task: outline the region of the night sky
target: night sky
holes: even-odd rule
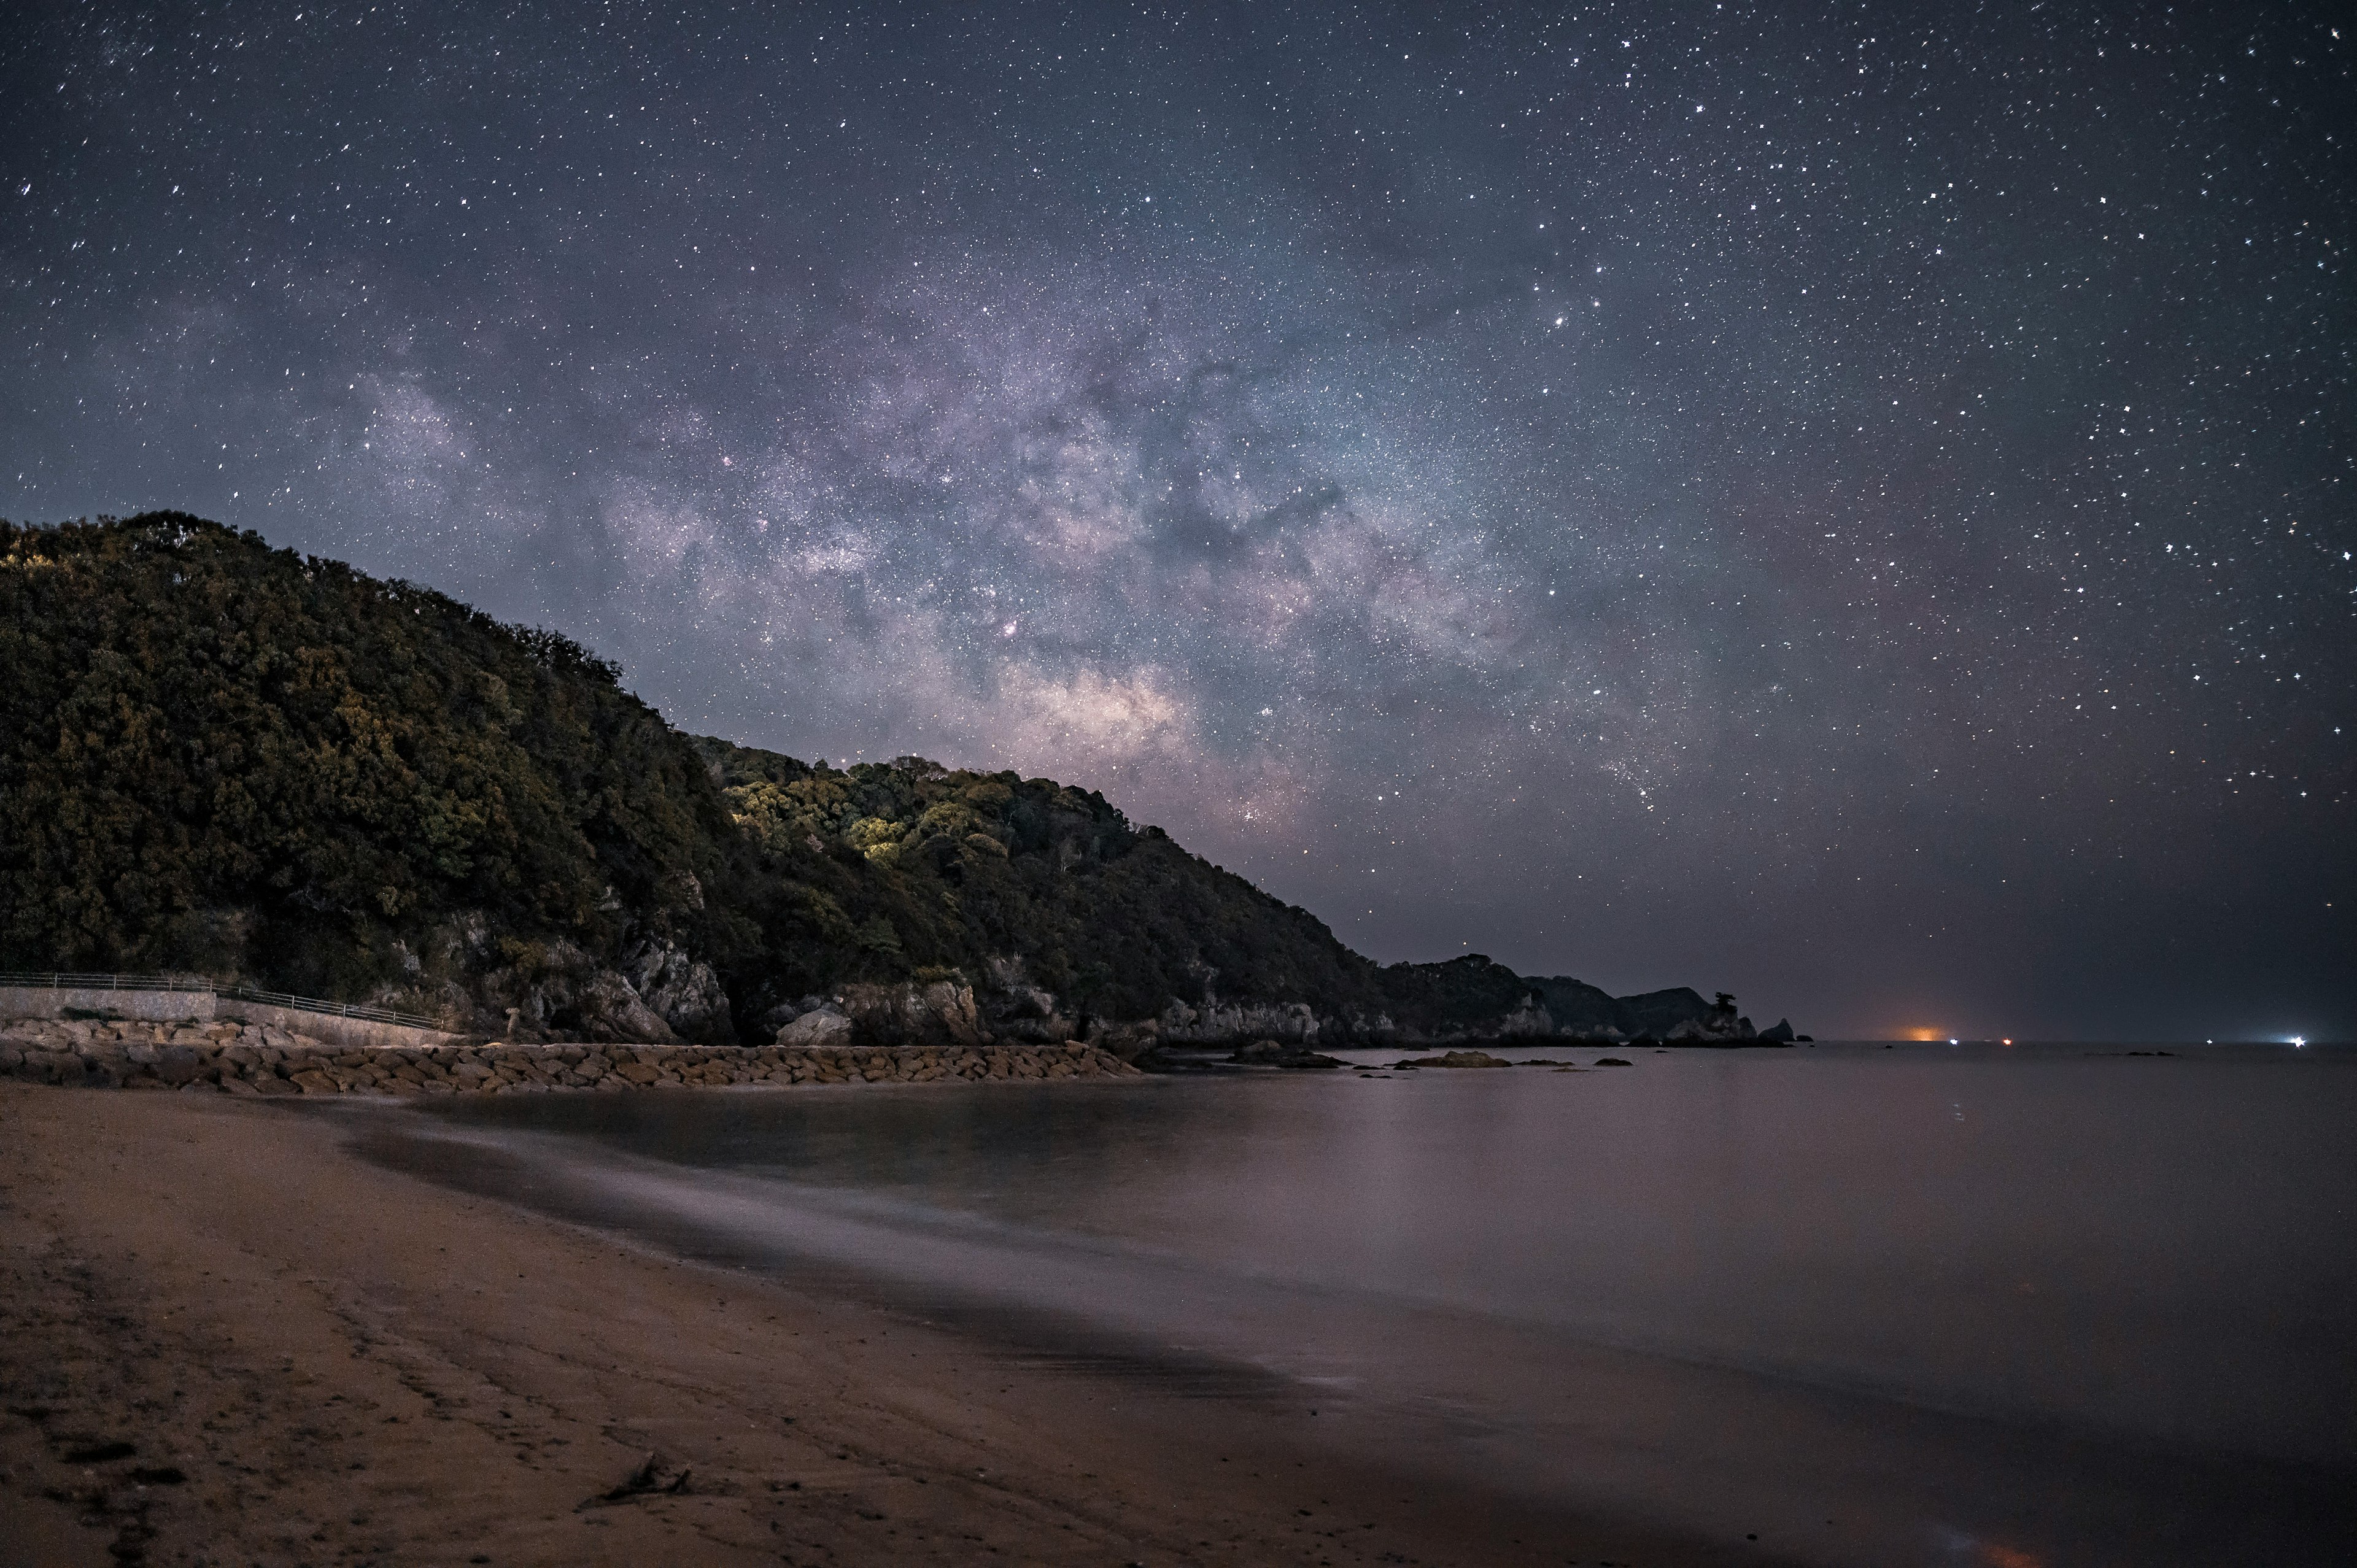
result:
[[[1690,983],[1826,1036],[1901,1031],[2115,1037],[2357,1036],[2357,532],[2352,385],[2357,28],[2329,6],[1632,5],[1608,8],[459,5],[15,6],[0,27],[0,514],[23,521],[178,507],[576,636],[683,728],[837,762],[909,754],[1086,784],[1388,961],[1474,952],[1624,991]]]

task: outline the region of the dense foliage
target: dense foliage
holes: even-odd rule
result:
[[[326,995],[363,992],[391,971],[391,941],[465,908],[513,933],[563,932],[592,947],[610,947],[628,911],[680,905],[664,883],[715,871],[728,821],[694,751],[649,707],[617,689],[614,670],[557,634],[507,628],[439,594],[402,582],[383,582],[185,515],[160,512],[121,522],[0,530],[0,962],[14,967],[224,970]]]
[[[1342,946],[1318,920],[1187,853],[1157,828],[1137,829],[1099,795],[1034,778],[951,770],[915,757],[840,771],[709,739],[699,741],[742,832],[750,874],[739,879],[760,947],[742,967],[780,997],[866,973],[956,969],[979,977],[992,957],[1021,956],[1031,979],[1086,1011],[1124,1018],[1152,1015],[1175,996],[1306,1000],[1323,1013],[1373,1013],[1380,1004],[1368,962]]]

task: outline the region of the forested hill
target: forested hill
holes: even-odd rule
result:
[[[524,1032],[750,1037],[842,987],[961,980],[1040,1013],[1252,1027],[1286,1007],[1343,1031],[1476,1032],[1578,982],[1528,983],[1483,959],[1384,969],[1347,950],[1320,921],[1129,822],[1099,795],[1037,779],[950,769],[916,757],[843,770],[682,734],[618,685],[615,669],[559,634],[503,625],[429,588],[371,577],[181,513],[46,528],[0,527],[0,969],[199,971],[292,991],[429,1011],[463,1028],[499,1030],[512,1008]]]
[[[1157,828],[1139,828],[1097,794],[1039,779],[950,769],[915,757],[839,770],[712,739],[696,740],[740,832],[736,889],[760,936],[748,964],[780,994],[822,991],[845,977],[921,976],[950,968],[981,977],[994,957],[1022,954],[1029,981],[1088,1012],[1129,1019],[1155,1015],[1173,997],[1302,1001],[1327,1016],[1381,1012],[1374,966],[1343,946],[1318,918],[1187,853]]]
[[[701,945],[729,939],[727,919],[685,896],[686,885],[724,875],[728,816],[693,747],[650,708],[617,688],[615,670],[558,635],[504,626],[436,592],[265,546],[260,539],[178,513],[0,534],[0,960],[14,968],[198,969],[340,998],[375,991],[405,973],[396,944],[468,914],[509,941],[556,936],[609,952],[634,922],[653,922]]]

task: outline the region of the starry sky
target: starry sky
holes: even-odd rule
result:
[[[909,754],[1086,784],[1388,961],[1471,952],[1626,991],[1691,983],[1827,1037],[1900,1032],[2120,1038],[2357,1036],[2357,485],[2352,485],[2356,29],[2330,6],[1859,5],[416,5],[284,4],[24,6],[0,23],[0,514],[24,521],[179,507],[576,636],[683,727],[837,763]]]

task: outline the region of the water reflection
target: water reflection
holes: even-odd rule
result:
[[[2201,1053],[2165,1059],[1997,1046],[1925,1051],[1641,1055],[1634,1070],[1337,1074],[978,1089],[504,1098],[448,1107],[435,1119],[467,1139],[426,1158],[490,1189],[600,1223],[640,1224],[681,1248],[852,1287],[878,1281],[1026,1354],[1225,1397],[1279,1402],[1311,1386],[1428,1424],[1449,1458],[1542,1492],[1577,1483],[1659,1499],[1677,1492],[1676,1466],[1713,1466],[1747,1512],[1813,1513],[1829,1494],[1855,1515],[1867,1475],[1894,1530],[1933,1559],[2078,1562],[2121,1530],[2147,1540],[2127,1561],[2190,1561],[2191,1543],[2244,1541],[2257,1509],[2295,1559],[2357,1453],[2356,1281],[2342,1210],[2357,1182],[2357,1065],[2344,1055]],[[2025,1541],[2010,1511],[2036,1494],[2044,1536]],[[1599,1435],[1629,1451],[1599,1463]]]

